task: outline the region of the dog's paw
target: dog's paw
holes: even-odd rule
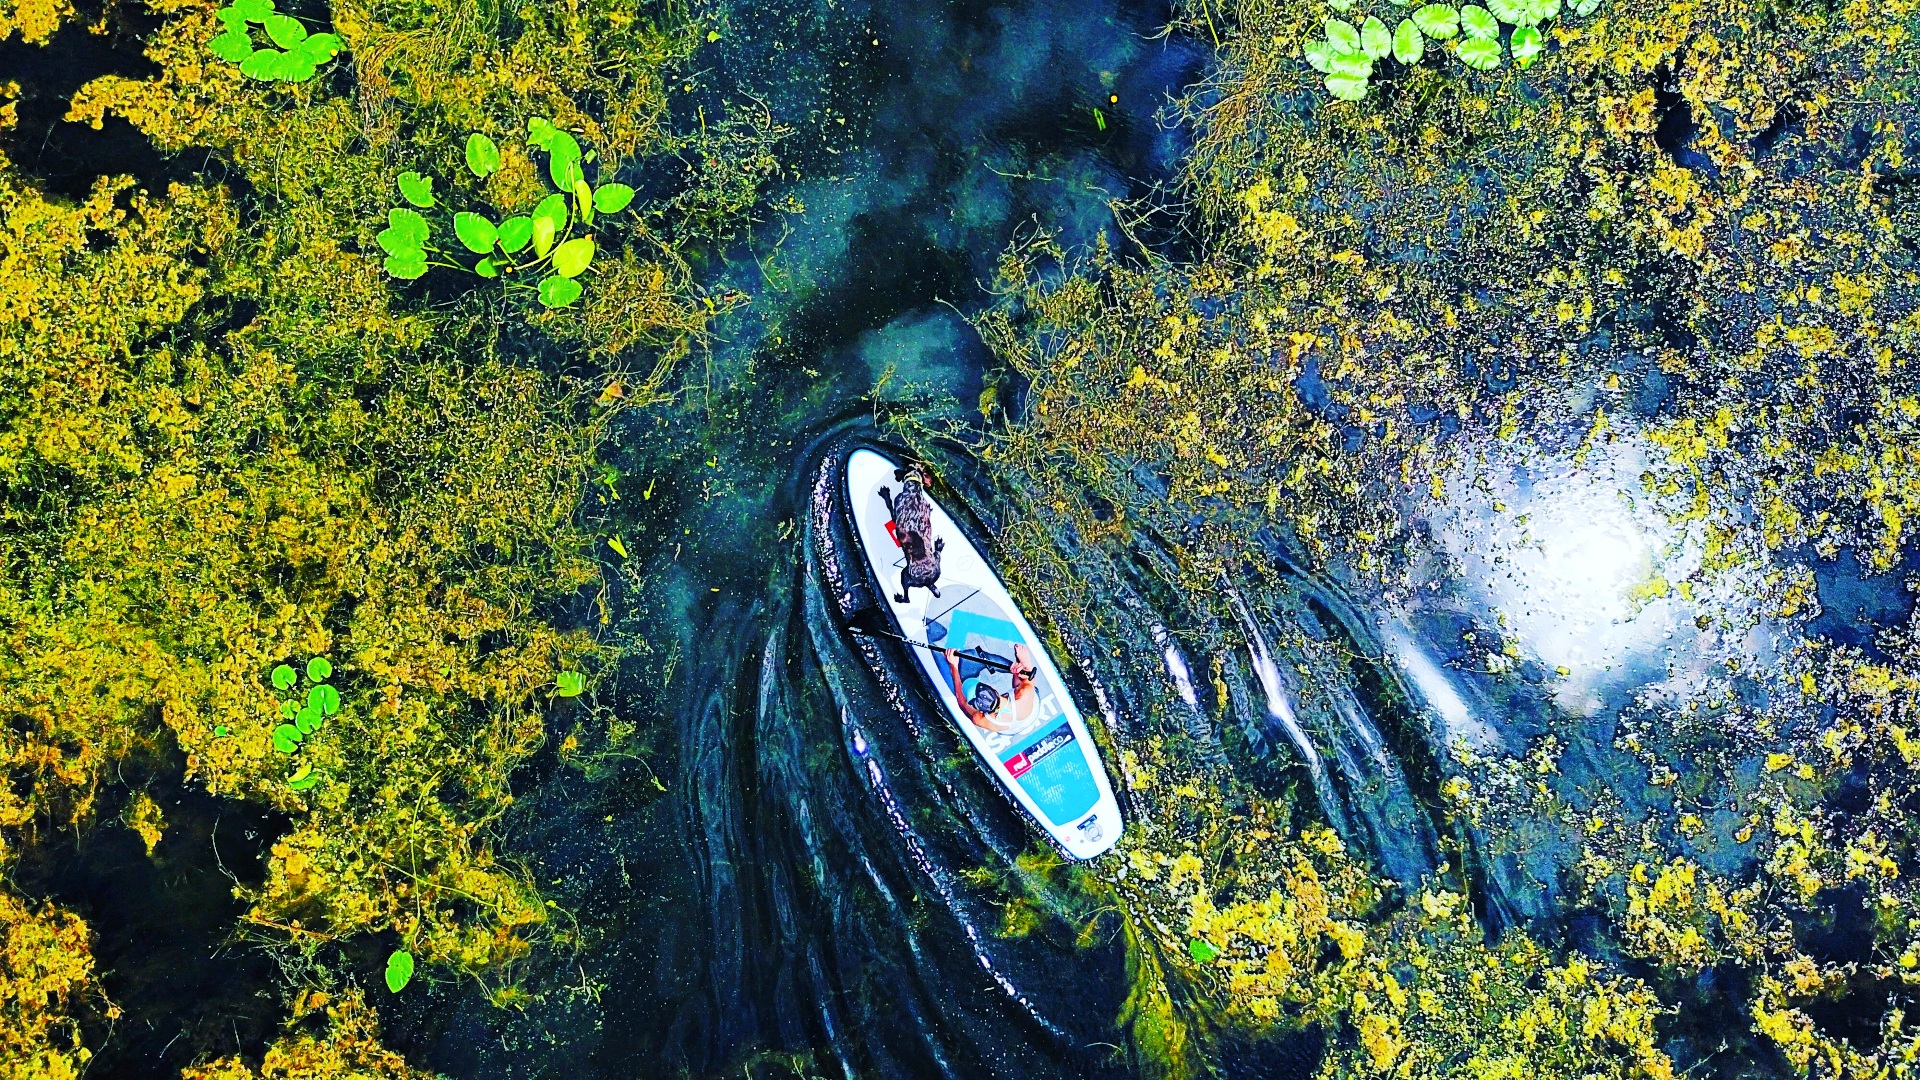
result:
[[[893,595],[896,602],[904,603],[908,602],[908,596],[903,593],[897,593]]]
[[[939,552],[944,550],[944,538],[935,537],[934,551]]]

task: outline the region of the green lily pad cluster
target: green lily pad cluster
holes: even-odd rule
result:
[[[1389,57],[1405,67],[1419,63],[1426,54],[1428,42],[1458,39],[1451,50],[1460,63],[1476,71],[1499,68],[1505,54],[1510,54],[1516,67],[1527,68],[1545,49],[1545,40],[1539,25],[1562,14],[1563,0],[1488,0],[1487,6],[1428,3],[1411,12],[1391,30],[1378,16],[1368,15],[1359,26],[1339,18],[1328,18],[1323,38],[1306,42],[1302,52],[1310,66],[1324,75],[1327,92],[1337,99],[1356,102],[1366,97],[1376,72],[1374,64]],[[1601,0],[1573,0],[1567,7],[1582,18],[1596,11]],[[1352,8],[1354,0],[1328,0],[1337,11]],[[1501,40],[1503,24],[1512,28],[1504,49]],[[1394,0],[1404,7],[1409,0]]]
[[[338,690],[326,682],[333,670],[330,663],[325,657],[314,657],[306,663],[305,672],[309,685],[304,701],[296,698],[283,700],[278,709],[283,722],[274,728],[271,737],[274,749],[283,754],[294,755],[303,739],[321,727],[327,718],[337,713],[342,705]],[[271,670],[270,681],[276,690],[285,692],[295,689],[300,675],[293,666],[283,663]],[[302,763],[288,780],[289,787],[297,791],[304,791],[316,785],[320,779],[308,763]]]
[[[480,277],[517,279],[532,291],[543,306],[558,309],[576,302],[583,292],[579,279],[590,267],[597,252],[592,231],[596,216],[616,214],[632,204],[634,189],[618,182],[593,186],[585,179],[584,166],[594,155],[584,154],[575,136],[538,117],[528,125],[528,146],[548,154],[548,177],[558,191],[542,200],[530,214],[510,216],[497,222],[483,213],[464,211],[451,214],[451,230],[462,249],[481,258],[471,267],[454,263],[432,263],[473,272]],[[443,253],[429,244],[430,224],[420,211],[440,208],[431,177],[409,171],[397,177],[397,187],[407,206],[390,209],[387,228],[375,238],[387,255],[384,266],[391,276],[411,280],[424,275],[429,266],[428,252]],[[500,147],[485,134],[475,133],[466,139],[465,162],[472,175],[483,180],[501,167]]]
[[[310,33],[298,18],[276,12],[274,0],[236,0],[214,13],[226,29],[208,43],[212,52],[221,59],[238,65],[243,76],[262,81],[301,82],[315,77],[319,68],[341,52],[341,40],[331,32]],[[253,29],[257,24],[272,45],[258,48]]]

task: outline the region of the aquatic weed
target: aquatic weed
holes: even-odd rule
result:
[[[481,212],[454,212],[449,220],[456,240],[468,253],[482,256],[471,266],[429,259],[429,254],[445,254],[429,244],[430,230],[427,220],[411,208],[390,209],[388,227],[375,238],[387,255],[385,267],[390,276],[410,280],[423,276],[432,265],[468,270],[484,279],[508,278],[512,287],[528,289],[545,309],[569,307],[584,293],[577,279],[590,268],[598,251],[592,235],[569,236],[574,224],[591,231],[597,215],[617,214],[630,206],[636,192],[628,185],[612,182],[593,187],[585,178],[583,152],[575,136],[536,116],[527,125],[527,146],[548,154],[548,177],[558,192],[545,197],[530,215],[516,215],[497,222]],[[465,142],[464,158],[468,169],[480,179],[499,170],[502,159],[498,144],[482,133],[472,133]],[[419,209],[433,209],[432,180],[416,172],[405,172],[396,181],[404,199]],[[510,279],[535,275],[550,270],[533,285],[515,283]],[[531,259],[516,259],[531,244]]]

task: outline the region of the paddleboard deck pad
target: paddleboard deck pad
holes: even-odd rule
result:
[[[815,493],[832,495],[844,522],[844,551],[826,560],[827,576],[841,613],[855,632],[879,631],[868,639],[894,646],[868,655],[894,655],[910,670],[900,674],[930,694],[1000,787],[1073,859],[1089,859],[1113,847],[1123,829],[1119,807],[1097,749],[1055,663],[983,554],[928,491],[932,536],[940,540],[939,571],[930,588],[917,584],[903,590],[901,573],[908,563],[886,495],[900,495],[905,488],[901,462],[869,446],[856,446],[831,455]]]

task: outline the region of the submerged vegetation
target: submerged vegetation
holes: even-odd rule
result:
[[[242,885],[241,933],[280,956],[292,978],[288,1035],[258,1064],[221,1060],[191,1076],[412,1076],[400,1058],[381,1049],[360,990],[382,974],[352,969],[337,945],[377,934],[402,944],[384,978],[398,992],[414,975],[477,977],[511,1002],[515,961],[553,928],[536,884],[501,849],[493,827],[512,800],[507,778],[541,745],[548,716],[619,649],[573,612],[599,576],[578,503],[602,430],[625,402],[606,388],[657,382],[724,306],[694,287],[683,256],[726,222],[677,213],[674,202],[739,201],[738,192],[703,192],[679,155],[710,153],[702,127],[672,119],[669,84],[695,87],[683,69],[705,30],[681,8],[617,0],[588,5],[380,2],[335,5],[329,33],[311,33],[269,4],[168,0],[146,46],[153,77],[100,76],[73,94],[67,119],[94,125],[124,117],[166,152],[194,148],[224,171],[155,189],[109,175],[72,203],[0,160],[0,557],[0,679],[8,688],[7,723],[0,727],[0,875],[25,847],[91,824],[99,794],[130,760],[164,763],[178,748],[189,784],[286,815],[258,883]],[[601,283],[590,302],[503,322],[493,296],[428,277],[421,292],[392,287],[372,221],[385,216],[396,173],[409,200],[431,204],[422,176],[447,178],[441,198],[535,215],[527,239],[573,293],[542,283],[547,307],[566,306],[589,264]],[[7,947],[0,1002],[0,1046],[32,1076],[78,1075],[115,1007],[99,994],[80,919],[0,891]],[[0,7],[0,23],[35,43],[82,28],[69,7]],[[544,217],[542,181],[516,133],[531,114],[552,177],[574,203]],[[623,209],[633,221],[616,242],[566,234]],[[489,245],[511,254],[520,217],[502,221]],[[168,842],[158,813],[142,820],[149,850]],[[574,362],[542,367],[540,355],[565,351]],[[581,162],[593,160],[602,182],[587,186]],[[645,200],[615,175],[649,184]]]
[[[1119,209],[1123,226],[1090,252],[1035,234],[1005,252],[981,332],[1006,378],[980,388],[987,471],[1025,499],[1000,532],[1008,560],[1077,658],[1141,629],[1110,613],[1146,563],[1192,604],[1201,671],[1104,737],[1133,820],[1116,855],[1079,868],[1033,851],[960,877],[1001,900],[999,936],[1015,943],[1059,923],[1085,953],[1111,928],[1126,962],[1125,1063],[1168,1076],[1207,1075],[1230,1048],[1289,1046],[1322,1077],[1900,1076],[1917,1056],[1920,624],[1850,627],[1828,610],[1834,578],[1909,575],[1920,496],[1918,3],[1913,0],[1537,0],[1359,7],[1368,0],[1206,0],[1176,8],[1177,30],[1218,49],[1211,73],[1172,109],[1194,140],[1165,188]],[[380,1040],[376,1011],[460,978],[510,1008],[535,950],[581,944],[581,932],[502,835],[518,772],[540,753],[582,768],[639,757],[655,719],[609,718],[593,697],[636,654],[669,686],[683,657],[622,635],[695,608],[585,507],[669,501],[601,456],[621,414],[673,400],[685,361],[741,299],[717,270],[785,163],[771,109],[717,97],[701,64],[727,13],[638,0],[355,0],[283,14],[270,0],[154,0],[144,65],[90,79],[64,102],[69,123],[131,128],[198,174],[98,177],[77,199],[0,157],[0,680],[10,691],[0,735],[0,1053],[19,1076],[81,1076],[116,1018],[82,917],[18,886],[16,866],[116,812],[151,857],[170,843],[168,813],[125,778],[140,769],[273,814],[258,878],[236,878],[236,937],[279,960],[280,1029],[269,1045],[195,1044],[186,1078],[424,1076]],[[1428,680],[1467,687],[1443,709],[1419,680],[1376,680],[1391,749],[1370,747],[1406,815],[1369,830],[1270,729],[1308,717],[1314,688],[1387,664],[1394,618],[1456,639]],[[1514,577],[1561,525],[1529,509],[1568,476],[1596,477],[1605,502],[1659,521],[1659,538],[1622,557],[1599,614],[1555,624],[1459,585],[1475,557]],[[710,425],[775,426],[756,410],[806,320],[781,307],[730,391],[692,373]],[[94,25],[65,0],[0,0],[0,37],[34,49]],[[704,447],[659,450],[701,461],[701,506],[749,503],[749,487]],[[1657,610],[1663,643],[1629,656],[1589,643]],[[1114,79],[1073,113],[1118,140],[1123,86]],[[1342,637],[1339,596],[1377,598],[1388,630]],[[756,279],[798,296],[828,286],[779,269],[786,229]],[[809,384],[780,416],[837,398]],[[1295,603],[1248,604],[1239,582]],[[753,525],[789,543],[791,520]]]
[[[1181,810],[1142,829],[1123,876],[1145,971],[1182,972],[1133,1014],[1173,1073],[1198,1073],[1207,1042],[1311,1027],[1328,1038],[1323,1075],[1665,1076],[1696,1069],[1835,1077],[1905,1075],[1918,1045],[1911,1020],[1920,914],[1907,884],[1920,872],[1910,717],[1920,673],[1910,624],[1834,638],[1821,584],[1840,564],[1907,573],[1920,460],[1920,273],[1915,264],[1920,12],[1912,3],[1610,3],[1587,23],[1556,22],[1537,44],[1544,62],[1489,70],[1471,82],[1442,72],[1408,39],[1398,78],[1369,84],[1370,68],[1397,47],[1381,20],[1328,22],[1320,2],[1249,0],[1188,12],[1198,33],[1220,33],[1223,67],[1181,105],[1199,140],[1168,200],[1189,212],[1197,256],[1181,264],[1134,252],[1065,253],[1042,237],[1007,254],[1001,306],[982,323],[990,343],[1032,386],[1028,417],[990,450],[1049,530],[1100,551],[1170,542],[1188,595],[1216,598],[1215,626],[1236,626],[1223,575],[1270,561],[1265,529],[1322,575],[1456,634],[1462,713],[1488,701],[1527,719],[1505,736],[1434,726],[1428,764],[1444,858],[1426,879],[1393,881],[1303,813],[1283,814],[1246,769],[1193,772],[1185,751],[1132,749],[1132,785]],[[1661,675],[1606,707],[1576,690],[1579,662],[1551,656],[1515,607],[1490,608],[1449,584],[1461,504],[1538,545],[1517,497],[1571,471],[1611,471],[1602,495],[1648,509],[1669,536],[1620,587],[1624,621],[1658,603],[1683,613]],[[1514,926],[1495,904],[1513,869],[1588,921]],[[1049,603],[1071,612],[1090,584],[1032,552],[1021,561]],[[1466,36],[1540,22],[1467,6],[1456,17]],[[1410,15],[1425,38],[1451,37],[1454,8]],[[1235,729],[1230,679],[1213,697],[1222,731]],[[1248,641],[1227,628],[1204,645],[1245,656]],[[1755,668],[1751,642],[1766,641],[1773,660]]]

